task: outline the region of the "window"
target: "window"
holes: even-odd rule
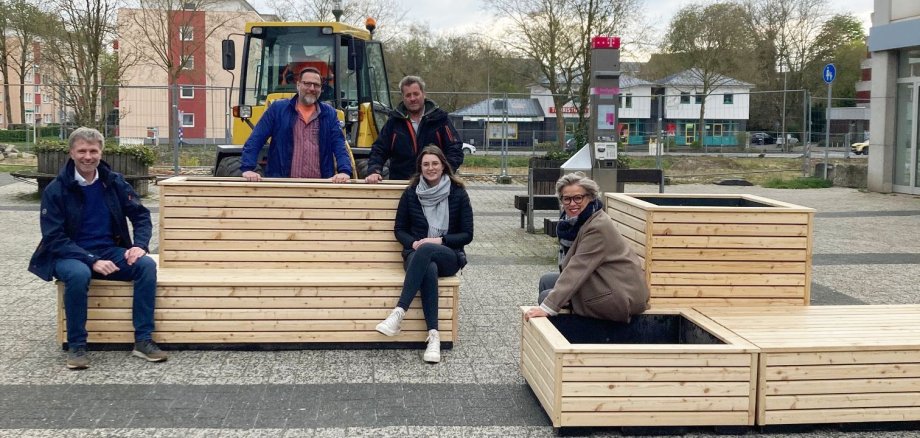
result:
[[[695,104],[702,104],[704,99],[704,96],[701,94],[696,94],[695,97]]]
[[[194,56],[188,56],[186,61],[183,67],[183,70],[194,70],[195,67],[194,62]]]
[[[719,137],[723,136],[724,129],[723,125],[719,123],[716,123],[712,125],[711,134],[713,136]]]
[[[723,97],[723,102],[725,105],[729,105],[733,104],[733,94],[724,94]]]
[[[33,94],[31,93],[26,93],[25,96],[24,101],[27,103],[32,103],[33,101]]]
[[[632,108],[632,95],[631,93],[627,93],[627,94],[621,97],[621,104],[622,108]]]
[[[190,99],[194,98],[195,92],[194,87],[190,86],[180,86],[180,98],[185,99]]]
[[[689,92],[681,92],[680,95],[680,103],[683,104],[689,104],[690,102],[690,96]]]
[[[180,29],[180,40],[183,41],[192,41],[194,36],[194,32],[192,27],[190,26],[181,26]]]
[[[185,127],[194,127],[195,125],[195,115],[192,113],[182,113],[182,126]]]
[[[33,124],[34,122],[34,114],[29,112],[28,111],[25,115],[25,123],[29,124]]]

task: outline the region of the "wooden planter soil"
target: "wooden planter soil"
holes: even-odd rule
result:
[[[633,194],[606,193],[607,212],[616,222],[620,231],[642,259],[651,293],[653,305],[665,306],[754,305],[809,305],[811,269],[813,209],[751,195]]]
[[[620,324],[567,315],[550,318],[535,318],[523,322],[521,348],[521,368],[523,375],[551,419],[554,427],[587,426],[645,426],[754,425],[757,353],[752,345],[691,309],[669,311],[654,310],[637,317],[629,324]]]
[[[816,306],[792,308],[768,307],[742,308],[704,308],[699,311],[758,347],[760,352],[757,412],[757,425],[813,423],[920,421],[920,305],[881,305],[877,306]]]

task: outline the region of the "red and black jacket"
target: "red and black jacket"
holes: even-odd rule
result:
[[[368,162],[368,174],[380,173],[385,163],[389,160],[389,179],[398,180],[407,180],[415,173],[415,165],[418,154],[425,146],[433,144],[441,148],[455,173],[463,162],[462,142],[457,132],[448,119],[448,114],[433,101],[425,99],[425,112],[419,123],[418,132],[414,131],[404,104],[400,104],[396,110],[392,111],[388,120],[381,130],[376,141],[374,142]]]

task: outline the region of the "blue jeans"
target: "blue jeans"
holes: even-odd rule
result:
[[[456,252],[447,246],[429,243],[421,246],[407,257],[405,264],[406,275],[402,292],[397,305],[404,310],[408,309],[418,291],[421,296],[423,310],[428,330],[438,330],[438,277],[455,275],[458,271],[459,266]]]
[[[60,259],[55,262],[54,273],[55,277],[64,282],[64,305],[67,322],[67,340],[69,349],[85,347],[87,342],[86,324],[88,309],[88,289],[91,278],[122,281],[134,281],[132,316],[135,332],[135,341],[150,340],[154,329],[154,313],[157,278],[156,263],[149,257],[145,256],[139,259],[132,265],[127,264],[124,255],[126,248],[110,247],[92,251],[103,259],[113,261],[120,270],[106,276],[96,273],[84,262],[73,259]]]

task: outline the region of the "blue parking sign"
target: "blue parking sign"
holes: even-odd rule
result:
[[[830,84],[832,83],[836,76],[836,69],[833,63],[827,64],[824,68],[822,76],[825,83]]]

